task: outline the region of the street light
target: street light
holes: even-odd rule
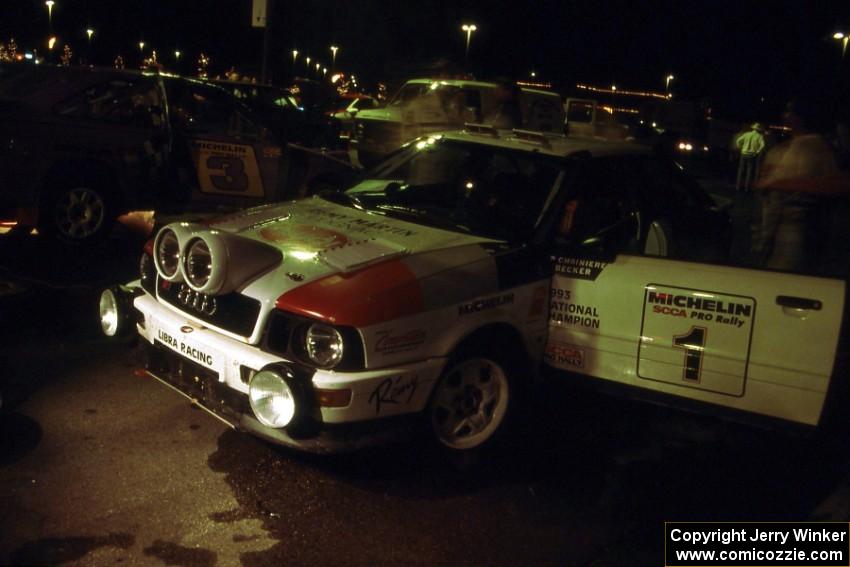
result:
[[[177,60],[179,60],[181,56],[181,51],[177,50],[176,49],[174,53],[176,61]]]
[[[144,52],[143,51],[145,43],[144,41],[140,41],[138,45],[139,45],[140,52]]]
[[[92,37],[94,33],[94,30],[90,28],[88,28],[87,27],[86,32],[88,39],[90,45],[91,43]]]
[[[45,5],[47,6],[48,12],[49,24],[52,31],[52,11],[53,7],[55,4],[54,0],[46,0]]]
[[[339,48],[333,45],[329,47],[332,52],[332,64],[331,68],[334,69],[335,67],[335,61],[337,52]]]
[[[297,49],[293,49],[292,51],[293,65],[294,66],[299,52],[298,51]]]
[[[466,34],[466,43],[465,58],[467,65],[468,63],[469,51],[471,39],[471,34],[478,29],[475,24],[464,24],[461,28]]]
[[[311,59],[310,57],[306,57],[306,64],[309,70],[310,63]]]
[[[846,34],[840,31],[833,34],[833,39],[840,40],[842,43],[842,60],[846,53],[848,44],[848,40],[850,40],[850,34]]]
[[[325,76],[327,75],[328,69],[325,67],[322,68],[323,76]]]
[[[317,62],[315,66],[316,72],[318,76],[319,71],[321,68],[321,64]]]
[[[675,79],[674,75],[670,74],[666,76],[665,89],[668,93],[669,91],[669,85],[671,81]]]

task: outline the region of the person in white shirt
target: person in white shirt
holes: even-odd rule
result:
[[[765,141],[762,132],[762,126],[758,123],[754,123],[750,131],[743,134],[737,138],[735,143],[740,155],[739,165],[736,186],[737,191],[749,191],[754,183],[758,178],[760,161],[765,147]]]

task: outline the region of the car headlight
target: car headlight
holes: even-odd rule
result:
[[[99,310],[101,329],[105,336],[110,337],[114,337],[118,334],[120,319],[118,300],[113,289],[107,288],[102,291],[99,301]]]
[[[343,356],[343,338],[337,330],[327,325],[317,323],[310,326],[305,335],[305,349],[308,356],[312,362],[319,366],[324,368],[333,367],[341,361]]]
[[[289,424],[295,416],[296,410],[296,400],[292,389],[284,378],[279,372],[272,370],[262,370],[253,376],[249,385],[249,403],[257,419],[264,425],[275,428],[282,428]]]
[[[164,278],[170,281],[174,280],[178,274],[179,269],[180,251],[180,246],[178,238],[175,232],[170,229],[163,229],[156,239],[154,252],[157,269]]]
[[[197,238],[189,243],[185,257],[185,271],[186,277],[189,283],[196,288],[201,288],[209,282],[212,272],[212,268],[213,260],[209,245],[202,238]]]

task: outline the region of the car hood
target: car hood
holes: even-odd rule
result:
[[[401,122],[402,118],[402,108],[397,106],[374,109],[367,109],[359,111],[356,116],[356,120],[369,120],[393,122]]]
[[[212,273],[206,285],[193,287],[196,291],[212,295],[224,295],[235,291],[258,300],[269,309],[276,308],[335,323],[362,326],[420,311],[425,304],[422,281],[429,280],[428,293],[445,296],[440,278],[447,277],[445,286],[477,289],[475,274],[481,265],[492,271],[491,247],[503,245],[501,241],[429,227],[335,204],[317,197],[308,199],[253,208],[203,224],[174,223],[165,227],[176,231],[184,256],[198,238],[205,240],[211,253]]]

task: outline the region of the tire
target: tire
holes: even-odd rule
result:
[[[427,410],[427,421],[433,436],[439,445],[455,453],[467,452],[492,444],[494,439],[504,430],[515,394],[509,366],[498,357],[477,352],[472,352],[451,358],[433,391]]]
[[[114,200],[110,192],[96,183],[84,180],[67,182],[60,186],[47,191],[39,212],[39,232],[53,236],[67,243],[86,245],[100,242],[110,234],[116,219]]]

